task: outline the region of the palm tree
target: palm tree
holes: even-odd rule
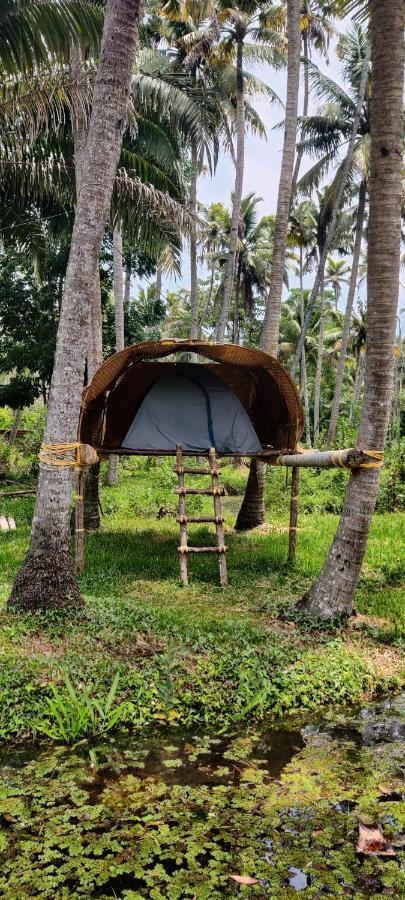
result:
[[[107,0],[100,60],[95,84],[83,171],[83,180],[78,200],[58,330],[56,355],[52,379],[44,444],[51,446],[69,443],[76,440],[86,357],[94,275],[98,264],[101,244],[110,206],[114,180],[121,150],[138,30],[139,3],[132,0]],[[71,468],[41,463],[29,551],[15,581],[9,601],[9,608],[33,609],[55,607],[76,607],[80,602],[80,593],[72,565],[70,549],[70,527]]]
[[[300,35],[300,0],[287,0],[287,32],[288,46],[287,69],[287,91],[283,149],[275,226],[271,281],[267,300],[261,340],[262,349],[276,356],[278,347],[280,314],[287,242],[288,222],[291,200],[297,126],[301,40]],[[263,523],[265,514],[264,499],[265,466],[261,461],[252,460],[243,503],[237,518],[236,527],[239,531],[251,528]],[[233,269],[230,250],[229,277],[232,278]]]
[[[276,357],[278,349],[279,325],[288,230],[288,224],[291,200],[297,126],[301,40],[300,31],[300,0],[287,0],[287,24],[288,46],[286,110],[284,129],[284,138],[278,196],[270,288],[267,302],[261,344],[263,349]]]
[[[300,23],[302,40],[304,88],[302,118],[304,122],[308,115],[309,101],[309,79],[308,62],[313,48],[322,53],[326,54],[330,38],[335,30],[323,3],[310,0],[302,0],[300,9],[301,13],[301,19]],[[292,184],[292,197],[294,194],[301,166],[304,149],[302,145],[303,133],[297,149]]]
[[[301,181],[301,185],[309,187],[338,159],[339,151],[349,132],[363,66],[369,51],[366,36],[360,24],[355,24],[347,33],[341,36],[337,49],[342,62],[344,79],[348,87],[347,91],[312,67],[311,76],[316,92],[327,102],[316,115],[308,118],[303,127],[303,132],[307,136],[303,143],[308,152],[320,156],[319,160]],[[370,77],[366,86],[365,99],[359,120],[357,137],[354,146],[351,164],[348,173],[349,178],[353,184],[360,179],[355,240],[344,328],[327,440],[329,446],[334,441],[340,404],[346,355],[350,330],[350,322],[355,292],[366,209],[366,193],[369,170],[370,110]],[[340,174],[339,167],[335,181],[331,188],[331,197],[339,187]]]
[[[229,52],[236,47],[236,146],[235,179],[229,248],[224,278],[222,305],[216,332],[216,341],[223,341],[225,336],[237,262],[237,251],[240,211],[243,192],[245,153],[246,98],[246,74],[244,70],[244,57],[248,48],[249,57],[267,61],[274,65],[280,62],[277,49],[281,44],[280,37],[273,27],[272,10],[273,3],[267,2],[261,3],[256,0],[219,0],[218,9],[218,21],[221,28],[223,49]],[[254,35],[255,42],[260,44],[258,48],[253,45],[245,45],[250,34]],[[268,94],[273,100],[276,95],[268,89]],[[270,43],[275,44],[275,50],[270,49]],[[296,4],[299,0],[290,0]]]
[[[326,261],[332,242],[339,211],[356,165],[356,150],[358,146],[358,136],[362,134],[363,122],[368,116],[369,93],[368,88],[371,49],[364,40],[365,53],[360,58],[354,70],[356,91],[355,100],[346,94],[340,86],[312,67],[316,81],[324,96],[336,98],[337,94],[345,105],[343,120],[339,122],[338,139],[334,130],[336,125],[335,112],[332,107],[332,123],[326,114],[326,130],[328,134],[323,133],[322,142],[327,141],[328,151],[322,153],[321,158],[300,181],[300,188],[307,190],[309,186],[317,184],[335,158],[342,139],[342,134],[346,135],[347,147],[345,157],[338,167],[333,184],[330,223],[326,234],[324,246],[317,273],[314,282],[311,302],[308,307],[307,318],[308,323],[315,303]],[[306,133],[310,133],[312,126],[316,131],[321,117],[309,117],[305,126]],[[304,144],[305,148],[319,150],[316,140],[311,137]],[[294,376],[299,360],[300,346],[291,366],[291,375]],[[303,333],[301,340],[305,339]]]
[[[359,308],[352,318],[351,331],[351,348],[355,363],[355,368],[353,390],[352,398],[349,411],[348,424],[350,426],[359,400],[364,376],[365,366],[365,352],[367,333],[366,311],[361,304]]]
[[[213,46],[218,35],[215,16],[215,7],[211,0],[206,0],[202,3],[188,2],[184,3],[179,0],[168,0],[163,9],[164,15],[171,21],[172,33],[171,44],[176,47],[179,65],[187,71],[195,84],[199,81],[209,90],[210,75],[212,71],[210,60],[212,56]],[[191,139],[191,163],[189,205],[190,214],[193,220],[190,236],[190,336],[193,340],[198,337],[198,309],[199,305],[198,288],[197,218],[198,206],[197,201],[198,193],[197,189],[198,177],[203,165],[205,151],[210,161],[212,154],[210,145],[215,144],[217,137],[216,131],[220,130],[220,116],[219,121],[215,123],[218,128],[212,127],[209,134],[203,134],[199,146],[195,139]],[[213,17],[213,22],[207,22],[207,17]]]
[[[345,318],[337,370],[334,393],[327,436],[327,446],[332,445],[335,439],[338,418],[340,407],[346,358],[350,335],[350,330],[360,257],[366,207],[366,194],[367,186],[364,178],[360,187],[359,199],[357,211],[355,238],[353,251],[351,275],[345,313]]]
[[[311,254],[316,241],[316,212],[315,205],[312,201],[308,200],[300,203],[292,210],[290,216],[289,243],[299,247],[299,278],[301,302],[301,328],[303,327],[305,315],[304,296],[304,249]],[[306,439],[310,444],[309,402],[308,393],[305,344],[303,345],[301,359],[301,388],[306,418]]]
[[[270,278],[274,230],[274,216],[265,216],[258,219],[257,208],[262,199],[251,193],[242,199],[239,225],[237,267],[233,300],[233,343],[239,343],[241,318],[251,320],[254,314],[255,303],[259,300],[264,302]],[[206,211],[205,257],[211,267],[211,278],[218,272],[221,286],[223,282],[222,276],[226,266],[229,246],[231,226],[231,213],[221,203],[214,203]]]
[[[347,284],[348,279],[347,277],[350,271],[349,267],[344,259],[336,259],[332,256],[329,256],[326,261],[325,276],[325,284],[330,284],[334,292],[336,309],[338,308],[338,302],[341,296],[342,290],[342,286]]]
[[[392,398],[397,304],[399,287],[402,187],[404,43],[405,9],[402,0],[393,0],[388,4],[382,4],[377,0],[371,0],[372,94],[370,191],[368,239],[368,269],[367,344],[364,403],[357,446],[383,452],[386,439]],[[379,484],[379,468],[358,470],[351,475],[341,519],[330,551],[321,573],[302,601],[312,615],[328,618],[339,613],[351,614],[354,595],[365,551]]]
[[[117,221],[113,230],[113,284],[114,304],[115,326],[115,349],[117,353],[125,348],[124,328],[124,293],[123,289],[124,285],[123,258],[123,244],[121,226]],[[107,482],[109,486],[117,486],[119,478],[119,458],[115,453],[109,456],[109,464],[107,478]]]
[[[325,277],[322,271],[319,290],[320,302],[319,333],[317,359],[314,386],[313,428],[314,442],[316,445],[319,435],[321,388],[323,359],[325,346],[325,317],[326,313],[325,298]],[[309,270],[314,262],[318,265],[323,256],[324,245],[329,225],[332,208],[330,200],[331,187],[327,187],[323,192],[318,191],[318,206],[314,205],[314,213],[316,221],[316,238],[314,246],[307,259],[307,269]],[[341,211],[337,219],[334,234],[330,246],[330,250],[336,250],[341,253],[349,250],[349,241],[348,236],[351,224],[351,216],[345,211]],[[305,316],[302,323],[302,331],[305,331]]]
[[[22,73],[31,75],[39,66],[49,70],[50,60],[68,61],[72,41],[81,35],[85,37],[86,47],[98,48],[103,18],[102,3],[97,0],[0,0],[0,63],[3,76],[14,76]]]

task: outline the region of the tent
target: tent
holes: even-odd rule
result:
[[[177,444],[189,455],[204,453],[213,445],[219,455],[269,456],[295,450],[304,427],[304,416],[298,392],[288,373],[276,359],[257,349],[205,341],[172,339],[139,343],[115,354],[106,360],[96,373],[83,394],[78,440],[94,447],[100,455],[174,455]],[[198,355],[198,362],[188,362],[190,352]]]
[[[236,395],[216,374],[202,365],[181,363],[171,367],[162,366],[162,372],[144,398],[122,442],[122,447],[127,450],[143,448],[148,451],[166,450],[175,452],[177,445],[181,445],[184,451],[200,453],[214,446],[219,453],[238,453],[247,455],[261,452],[262,448],[249,416]]]

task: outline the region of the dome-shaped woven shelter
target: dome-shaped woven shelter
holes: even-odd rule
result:
[[[172,340],[141,342],[115,354],[104,362],[83,394],[78,440],[93,446],[100,454],[137,455],[172,455],[181,444],[184,453],[194,455],[215,447],[219,455],[263,456],[294,451],[304,428],[304,414],[297,390],[288,373],[276,359],[257,349],[197,340]],[[169,355],[191,352],[205,358],[207,362],[189,363],[164,360]]]

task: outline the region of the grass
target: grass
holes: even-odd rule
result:
[[[190,587],[184,588],[179,581],[177,549],[179,531],[175,521],[175,478],[170,460],[159,464],[133,459],[124,462],[118,489],[102,488],[103,530],[86,538],[86,568],[80,582],[87,605],[74,622],[43,615],[25,616],[6,614],[5,604],[14,576],[27,548],[33,498],[10,499],[3,511],[16,518],[18,530],[0,535],[0,594],[4,610],[0,615],[0,738],[11,739],[35,734],[48,709],[54,686],[63,686],[67,675],[77,691],[99,698],[107,697],[113,675],[119,673],[118,704],[125,703],[124,724],[130,728],[152,724],[209,725],[216,727],[251,716],[260,717],[332,703],[349,702],[398,686],[401,677],[404,616],[401,593],[403,575],[404,517],[399,513],[377,514],[374,520],[364,567],[355,602],[359,616],[348,625],[336,621],[326,627],[299,614],[294,604],[320,569],[336,528],[337,516],[324,510],[336,503],[341,487],[341,472],[333,473],[334,480],[304,475],[301,508],[313,510],[300,514],[297,562],[293,568],[286,563],[287,544],[288,498],[283,472],[270,472],[267,488],[268,521],[263,528],[242,536],[231,531],[247,472],[226,467],[223,480],[229,491],[224,503],[227,526],[229,588],[219,588],[216,557],[200,556],[190,559]],[[202,545],[213,541],[208,529],[194,526],[193,539]],[[210,512],[210,499],[194,498],[193,511]],[[156,517],[161,505],[170,513],[162,519]]]

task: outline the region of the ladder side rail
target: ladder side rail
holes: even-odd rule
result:
[[[213,493],[214,508],[216,521],[215,522],[218,550],[219,570],[221,586],[228,586],[228,581],[225,540],[225,536],[223,524],[221,497],[222,490],[219,481],[219,473],[215,447],[209,450],[209,461],[211,474]]]

